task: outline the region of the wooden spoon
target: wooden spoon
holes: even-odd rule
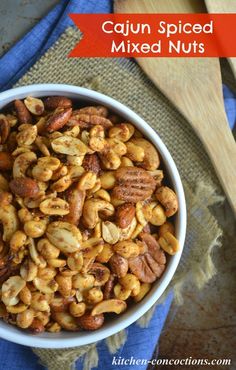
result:
[[[137,62],[155,84],[169,99],[187,119],[201,140],[211,160],[219,179],[233,210],[236,216],[236,145],[231,131],[229,127],[224,107],[222,89],[222,84],[220,66],[218,58],[137,58]],[[203,12],[202,2],[191,0],[115,0],[115,12],[120,13],[178,13]]]
[[[228,0],[224,1],[220,0],[205,0],[205,3],[207,7],[208,12],[211,13],[236,13],[236,0]],[[235,79],[236,77],[236,58],[234,57],[230,58],[228,58],[232,70],[234,74]],[[234,35],[231,36],[234,37]]]

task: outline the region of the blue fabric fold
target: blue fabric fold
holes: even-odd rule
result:
[[[57,6],[28,33],[9,51],[0,59],[0,92],[12,87],[20,77],[24,75],[28,70],[54,43],[72,22],[68,15],[70,13],[107,13],[112,11],[112,0],[62,0]],[[109,353],[105,340],[98,343],[99,362],[97,370],[111,370],[113,361],[114,368],[134,370],[145,370],[149,364],[137,365],[115,365],[120,358],[131,359],[132,357],[136,359],[145,359],[150,360],[166,319],[172,300],[172,294],[169,295],[163,304],[157,306],[148,328],[141,328],[135,323],[126,329],[127,335],[127,341],[117,353],[113,355]],[[29,348],[0,339],[0,348],[1,368],[9,370],[16,370],[20,369],[29,370],[41,370],[44,368],[38,362],[37,356]],[[223,89],[224,97],[225,107],[230,126],[233,129],[236,116],[236,100],[234,95],[225,85]],[[80,359],[76,366],[78,370],[82,370],[83,359]]]

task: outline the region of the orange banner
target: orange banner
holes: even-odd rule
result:
[[[236,57],[236,44],[235,40],[236,30],[236,14],[123,14],[70,14],[71,18],[83,34],[82,39],[69,54],[69,57]]]

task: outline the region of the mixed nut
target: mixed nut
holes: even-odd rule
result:
[[[51,96],[43,99],[31,97],[21,100],[16,100],[0,114],[0,300],[0,317],[5,321],[36,333],[44,331],[57,332],[62,329],[75,331],[82,330],[95,330],[101,327],[109,313],[119,314],[126,310],[128,303],[141,301],[151,288],[151,284],[163,274],[166,264],[166,254],[174,255],[180,246],[174,235],[173,215],[178,211],[178,202],[175,192],[164,184],[166,177],[160,168],[160,158],[156,149],[134,126],[111,113],[104,106],[91,106],[79,107],[67,97]]]

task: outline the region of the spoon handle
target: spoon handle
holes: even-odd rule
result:
[[[211,160],[214,167],[219,180],[224,190],[228,200],[236,217],[236,144],[234,138],[230,129],[227,122],[225,124],[221,121],[217,124],[215,124],[215,128],[207,132],[203,130],[202,133],[198,132],[200,135],[206,150]]]

